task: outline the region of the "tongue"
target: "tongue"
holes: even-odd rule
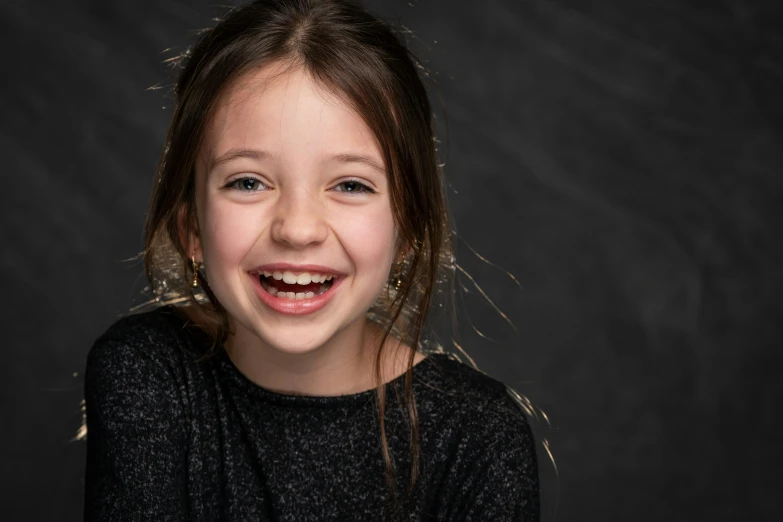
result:
[[[279,291],[287,292],[302,293],[310,292],[317,293],[321,286],[321,283],[311,283],[306,285],[292,284],[288,284],[281,280],[276,280],[272,278],[267,278],[267,283],[274,287]]]

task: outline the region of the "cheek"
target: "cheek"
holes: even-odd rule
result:
[[[238,268],[245,257],[252,249],[262,231],[265,220],[263,216],[259,214],[259,208],[254,206],[232,204],[225,200],[214,199],[205,203],[201,222],[204,226],[202,233],[202,240],[204,260],[209,272],[224,274]]]
[[[388,268],[394,257],[394,245],[396,237],[395,227],[390,208],[386,205],[379,205],[375,207],[366,207],[360,215],[351,212],[340,216],[333,221],[333,228],[340,242],[347,252],[354,264],[358,274],[371,277],[384,282],[388,274]]]

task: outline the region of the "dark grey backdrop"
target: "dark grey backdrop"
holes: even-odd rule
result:
[[[666,2],[594,0],[414,1],[370,2],[375,11],[410,28],[413,48],[430,69],[446,107],[450,128],[446,171],[458,233],[458,260],[517,325],[516,334],[474,290],[461,296],[461,340],[486,372],[515,386],[548,414],[553,425],[535,424],[539,441],[548,438],[559,469],[558,479],[541,451],[545,520],[772,520],[781,515],[780,432],[775,431],[781,396],[781,205],[783,54],[781,1]],[[5,1],[0,8],[2,204],[3,345],[2,520],[78,520],[81,515],[84,445],[69,441],[78,427],[83,364],[92,341],[135,301],[143,285],[139,263],[123,261],[139,253],[145,207],[170,108],[164,92],[146,88],[171,82],[162,61],[182,48],[221,10],[206,2]],[[467,245],[517,277],[522,288],[472,254]],[[494,340],[486,341],[472,331],[469,320]]]

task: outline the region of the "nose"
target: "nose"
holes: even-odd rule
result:
[[[276,207],[275,216],[271,228],[272,237],[276,242],[284,243],[293,248],[301,249],[313,244],[323,242],[326,238],[328,231],[323,206],[317,198],[304,189],[293,189],[280,194]]]

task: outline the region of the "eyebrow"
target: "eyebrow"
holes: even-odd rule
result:
[[[370,167],[385,175],[387,174],[385,169],[382,164],[379,164],[374,158],[358,154],[348,153],[344,153],[340,154],[336,154],[327,159],[340,163],[359,163]]]
[[[246,158],[256,160],[269,159],[275,157],[270,153],[264,150],[250,149],[232,149],[213,160],[208,170],[211,171],[219,166],[239,158]]]
[[[208,170],[213,171],[216,167],[237,159],[246,158],[258,161],[265,159],[274,159],[274,155],[267,151],[256,149],[231,149],[213,160]],[[385,175],[387,174],[385,168],[372,157],[354,153],[340,153],[328,156],[325,160],[340,163],[356,163],[363,164],[372,168]]]

